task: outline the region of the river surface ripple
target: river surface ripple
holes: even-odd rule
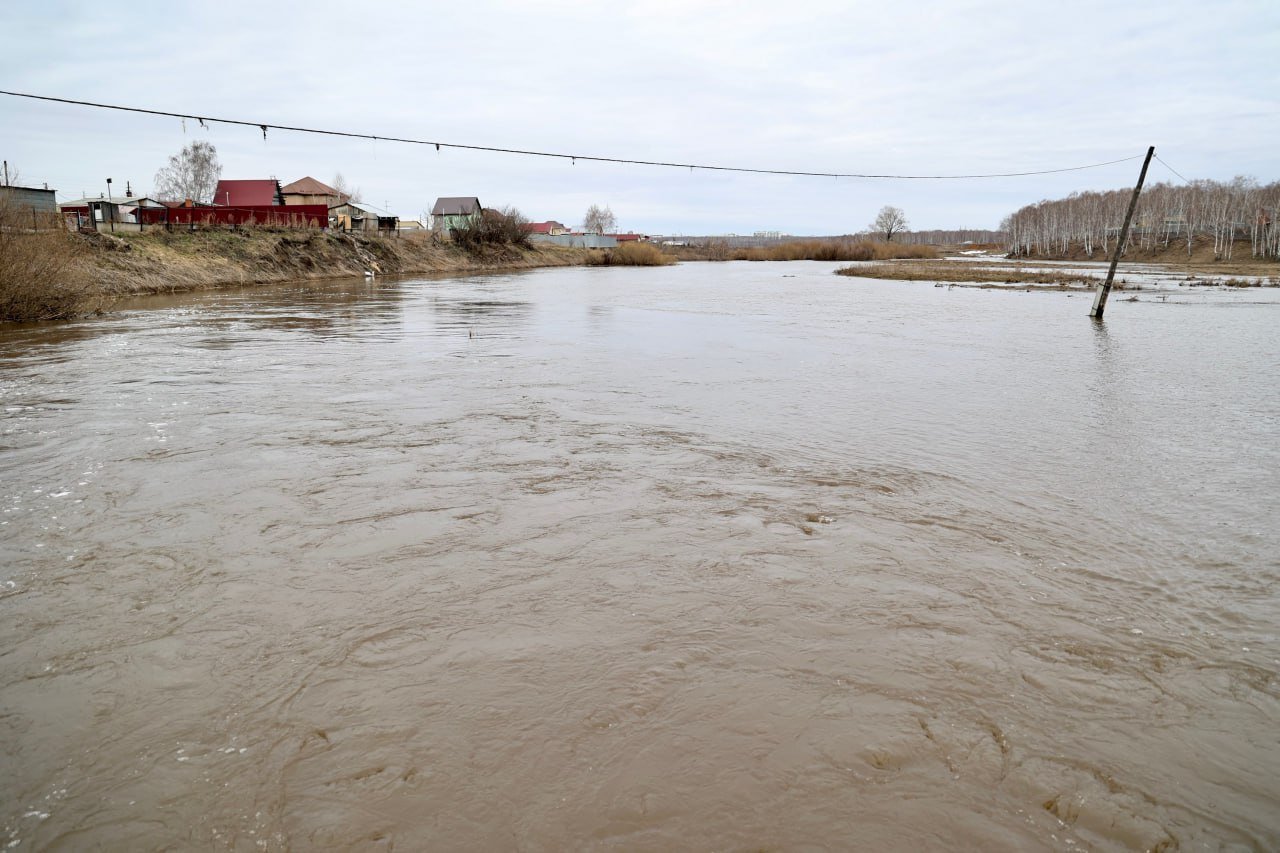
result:
[[[1280,849],[1280,611],[1275,592],[1280,569],[1280,305],[1247,293],[1112,305],[1104,325],[1087,319],[1089,297],[841,279],[830,264],[730,264],[645,269],[562,269],[480,277],[298,285],[151,299],[86,322],[0,330],[0,745],[0,845],[16,849],[785,850],[906,849]]]

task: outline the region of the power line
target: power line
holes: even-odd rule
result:
[[[1105,162],[1078,166],[1030,171],[1002,173],[947,175],[937,174],[917,175],[845,173],[739,167],[595,156],[446,142],[275,124],[117,105],[0,90],[0,95],[73,105],[199,121],[203,127],[207,121],[260,129],[265,139],[268,130],[274,130],[429,146],[434,146],[438,150],[445,148],[570,160],[713,171],[773,175],[834,178],[917,180],[950,180],[1018,177],[1070,172],[1103,167],[1142,158],[1141,154]]]
[[[1158,154],[1154,157],[1171,172],[1189,185],[1193,182],[1190,181],[1174,169],[1162,159],[1161,159]]]

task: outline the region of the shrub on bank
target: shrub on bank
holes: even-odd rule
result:
[[[586,260],[587,265],[616,266],[660,266],[675,263],[675,258],[666,254],[650,243],[630,242],[622,244],[615,248],[591,253]]]
[[[58,216],[33,217],[30,211],[19,211],[9,206],[0,206],[0,321],[30,321],[68,318],[92,308],[92,291],[84,263],[86,249],[83,239],[69,232]]]
[[[497,247],[529,248],[530,244],[527,219],[515,207],[508,207],[500,210],[486,209],[479,214],[470,218],[466,224],[450,229],[450,236],[455,245],[471,252]]]

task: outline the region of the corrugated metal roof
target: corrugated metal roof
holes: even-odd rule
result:
[[[59,202],[58,207],[69,206],[83,207],[93,203],[106,203],[121,206],[150,206],[157,207],[165,204],[149,197],[142,196],[120,197],[115,196],[111,197],[97,196]]]
[[[268,206],[282,204],[280,183],[274,179],[251,179],[249,180],[220,180],[214,193],[213,204],[225,206]]]
[[[432,210],[432,216],[470,215],[480,212],[481,206],[477,197],[439,197]]]
[[[30,187],[8,184],[0,185],[0,189],[29,191],[42,193],[47,192],[52,193],[57,191],[46,187],[42,188]]]
[[[396,215],[385,209],[363,202],[346,201],[345,206],[363,211],[376,216],[387,217],[394,217]]]

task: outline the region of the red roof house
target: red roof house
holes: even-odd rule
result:
[[[281,186],[277,179],[254,179],[250,180],[219,180],[213,198],[214,205],[246,207],[253,206],[284,206],[284,200]]]
[[[568,229],[561,223],[553,220],[549,221],[536,223],[529,223],[525,225],[525,230],[530,233],[537,234],[557,235],[567,233]]]

